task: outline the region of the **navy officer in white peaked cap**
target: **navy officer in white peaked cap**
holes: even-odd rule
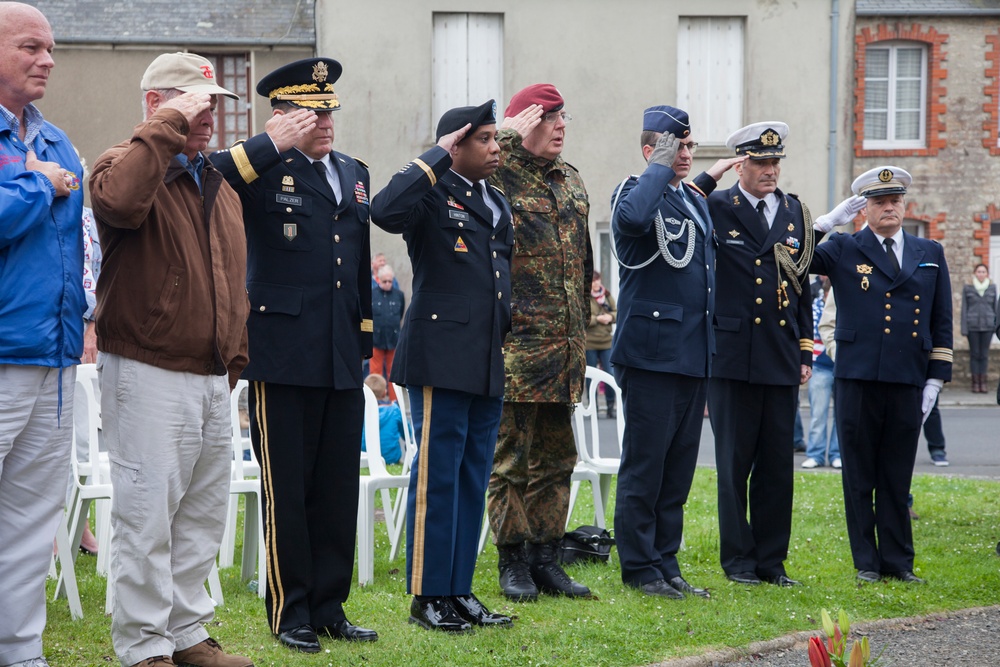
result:
[[[719,244],[717,255],[717,289],[714,328],[717,344],[707,399],[716,445],[720,531],[720,562],[729,580],[742,584],[792,586],[800,583],[788,577],[784,566],[790,537],[793,490],[793,429],[799,386],[811,376],[813,338],[811,304],[805,278],[813,248],[813,230],[808,209],[795,195],[783,193],[777,186],[789,128],[784,122],[764,121],[741,128],[728,137],[727,146],[746,160],[735,167],[740,180],[727,191],[714,191],[709,197],[709,207]]]
[[[820,231],[851,222],[863,202],[869,225],[854,234],[836,234],[816,248],[811,271],[829,276],[837,297],[835,392],[837,428],[841,444],[846,517],[854,565],[861,582],[874,582],[886,577],[912,583],[924,583],[914,572],[914,549],[907,501],[921,426],[934,405],[943,383],[952,379],[953,339],[951,285],[943,247],[936,242],[914,236],[901,229],[905,213],[905,195],[913,180],[908,172],[896,166],[879,166],[864,173],[852,183],[853,196],[816,222]]]

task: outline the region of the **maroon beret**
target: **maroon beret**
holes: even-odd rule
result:
[[[505,111],[505,117],[513,117],[533,104],[540,104],[543,108],[543,112],[547,113],[561,109],[564,105],[564,99],[554,85],[545,83],[529,85],[517,93],[512,97]]]

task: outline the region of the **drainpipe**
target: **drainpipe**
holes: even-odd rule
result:
[[[831,0],[831,26],[830,65],[829,112],[828,174],[827,195],[828,199],[827,210],[831,210],[839,202],[836,190],[838,135],[839,120],[838,115],[838,81],[839,59],[839,0]]]

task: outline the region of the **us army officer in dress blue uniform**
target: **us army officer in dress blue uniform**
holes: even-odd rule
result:
[[[486,491],[500,421],[504,383],[503,341],[510,328],[510,266],[514,236],[510,209],[502,193],[484,181],[499,165],[494,101],[479,106],[453,109],[442,115],[437,128],[438,144],[406,165],[372,201],[372,219],[382,230],[403,235],[413,267],[413,297],[405,318],[392,370],[392,381],[407,386],[418,447],[412,467],[407,502],[407,591],[413,595],[409,621],[430,629],[465,633],[475,626],[511,626],[511,618],[489,612],[471,591]]]
[[[790,537],[793,489],[793,428],[799,388],[812,375],[812,314],[806,275],[814,238],[806,208],[794,197],[777,188],[787,124],[767,121],[741,128],[727,139],[727,146],[749,159],[736,167],[740,181],[727,191],[716,191],[709,196],[709,207],[719,241],[715,322],[716,345],[708,396],[709,411],[716,442],[721,564],[729,580],[750,585],[766,582],[783,586],[799,584],[787,576],[784,565]]]
[[[617,489],[615,529],[623,582],[647,594],[678,599],[690,594],[708,598],[708,592],[690,585],[682,576],[676,556],[682,538],[683,510],[694,475],[704,414],[708,376],[715,347],[712,318],[715,308],[715,268],[716,240],[705,197],[700,187],[681,181],[690,171],[695,148],[687,113],[670,105],[647,108],[643,114],[642,152],[649,165],[641,176],[630,176],[617,187],[612,197],[612,229],[620,270],[619,323],[615,333],[611,356],[616,379],[623,392],[625,427]]]
[[[250,361],[242,376],[250,381],[251,440],[262,467],[267,574],[266,607],[271,630],[286,646],[306,652],[320,651],[317,632],[341,640],[375,641],[376,632],[350,624],[343,609],[353,576],[363,405],[361,362],[372,350],[368,174],[365,164],[333,150],[333,112],[340,106],[332,85],[341,73],[341,64],[329,58],[309,58],[282,67],[261,79],[256,92],[272,101],[273,113],[262,133],[212,157],[243,202],[248,251],[247,285],[251,306],[248,327]]]
[[[905,211],[904,195],[912,179],[904,169],[883,165],[860,175],[851,186],[854,193],[866,199],[867,227],[853,234],[836,234],[816,248],[811,271],[829,275],[837,300],[835,387],[837,426],[841,444],[846,518],[854,565],[862,582],[873,582],[885,576],[911,583],[924,582],[913,573],[914,551],[907,502],[921,425],[933,407],[943,383],[951,379],[953,356],[952,292],[943,248],[937,242],[912,236],[901,229]],[[857,198],[851,198],[817,221],[818,230],[851,222],[858,209]]]

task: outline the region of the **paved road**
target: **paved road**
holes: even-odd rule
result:
[[[915,473],[943,474],[1000,479],[1000,408],[995,401],[995,393],[974,394],[947,386],[941,396],[940,405],[946,441],[946,451],[951,466],[945,467],[935,467],[931,462],[926,450],[926,441],[921,437],[915,468]],[[710,423],[707,417],[704,423],[698,461],[699,465],[715,466],[714,441]],[[616,443],[613,420],[600,419],[600,430],[602,443]],[[803,392],[802,401],[802,417],[807,430],[809,421],[808,399]],[[794,465],[799,469],[805,455],[797,452]],[[832,472],[832,468],[819,468],[809,472]]]

